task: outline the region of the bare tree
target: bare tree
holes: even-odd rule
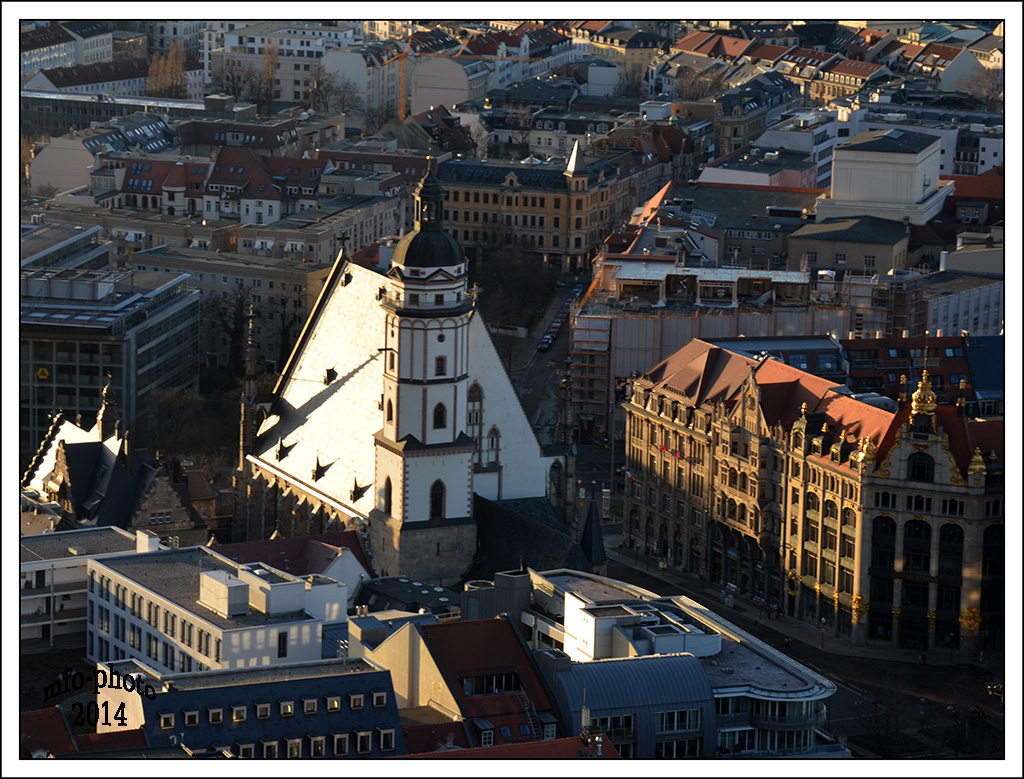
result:
[[[331,106],[337,95],[338,89],[338,81],[337,74],[325,68],[322,63],[318,63],[312,67],[309,77],[309,86],[308,95],[310,110],[319,111],[330,114]]]
[[[264,99],[267,105],[266,114],[274,114],[274,102],[277,95],[277,83],[279,79],[278,71],[280,67],[277,47],[269,40],[263,51],[261,79],[263,83]]]
[[[513,114],[508,115],[507,120],[509,131],[510,144],[518,147],[518,154],[525,155],[529,153],[529,139],[532,123],[533,112],[528,106],[522,105],[517,108]]]
[[[368,130],[374,132],[391,119],[397,116],[396,108],[391,105],[383,104],[378,107],[367,108],[363,113],[364,119],[364,130]]]
[[[354,80],[347,76],[343,75],[338,79],[337,90],[334,103],[336,112],[350,114],[359,114],[363,112],[365,105],[361,90]]]
[[[202,399],[192,387],[180,386],[158,388],[147,393],[141,416],[140,442],[160,451],[165,454],[180,454],[185,432],[196,420],[203,406]]]
[[[253,80],[255,75],[251,64],[244,63],[236,58],[228,56],[223,61],[213,72],[211,78],[211,85],[218,92],[232,96],[236,100],[240,100],[245,93],[249,83]]]
[[[699,100],[722,91],[724,87],[724,83],[720,69],[715,69],[711,75],[696,70],[688,66],[680,66],[674,81],[674,95],[683,100]]]
[[[626,65],[621,69],[617,91],[620,96],[631,97],[642,97],[646,79],[646,74],[647,68],[645,63],[639,62],[635,62]]]
[[[202,308],[203,328],[216,343],[222,337],[228,340],[228,369],[231,376],[241,376],[244,371],[244,352],[248,337],[248,314],[250,299],[249,288],[239,285],[230,297],[210,296],[204,299]]]
[[[470,135],[475,147],[477,157],[483,159],[487,157],[489,148],[490,134],[480,122],[474,122],[471,128]]]
[[[1001,109],[1004,97],[1004,86],[1003,71],[1000,69],[984,68],[980,74],[971,77],[962,79],[957,85],[960,90],[965,92],[984,101],[986,111],[997,111]]]

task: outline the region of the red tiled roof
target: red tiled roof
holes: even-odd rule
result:
[[[286,186],[296,187],[305,184],[317,186],[328,163],[323,159],[306,159],[287,157],[272,157],[261,155],[250,149],[224,146],[220,148],[207,184],[229,185],[240,187],[240,196],[251,197],[257,196],[262,199],[279,200],[286,196]],[[309,171],[318,170],[318,175],[311,177]]]
[[[121,192],[130,193],[160,195],[166,187],[185,188],[194,194],[198,194],[211,164],[205,160],[187,162],[146,158],[125,158],[126,171],[121,188]],[[137,164],[141,164],[141,170],[133,173],[133,167]],[[201,186],[197,188],[189,187],[190,183],[197,183]],[[146,181],[153,181],[149,188],[144,188]]]
[[[670,49],[691,52],[695,52],[698,47],[714,36],[709,32],[695,30],[677,41],[671,45]]]
[[[103,733],[97,733],[81,734],[75,737],[75,741],[80,752],[138,749],[148,746],[142,728],[132,730],[120,731],[111,731]]]
[[[788,428],[801,415],[801,404],[807,402],[807,412],[825,413],[831,427],[837,431],[845,429],[849,435],[859,438],[868,437],[877,448],[893,422],[893,413],[864,403],[829,389],[837,385],[834,381],[822,378],[772,359],[766,359],[756,370],[755,375],[761,394],[761,407],[767,423],[771,425],[779,423]]]
[[[322,572],[336,557],[341,549],[348,549],[357,559],[370,575],[372,571],[361,545],[358,534],[350,531],[314,536],[272,539],[223,544],[217,544],[213,547],[215,551],[242,564],[261,562],[298,576]]]
[[[736,354],[698,339],[694,339],[646,373],[645,377],[651,381],[655,390],[670,389],[683,396],[687,404],[696,407],[719,400],[728,401],[757,364],[756,360]]]
[[[885,67],[884,65],[875,63],[870,63],[849,59],[844,59],[827,66],[824,71],[845,75],[861,77],[868,79],[875,75]]]
[[[459,704],[463,719],[482,717],[489,719],[498,727],[496,718],[509,716],[517,725],[512,731],[518,735],[518,724],[526,721],[525,713],[516,693],[500,693],[484,695],[466,695],[461,680],[467,677],[496,673],[517,673],[523,690],[537,711],[550,711],[552,706],[544,687],[532,665],[519,636],[505,616],[494,619],[462,621],[431,625],[421,625],[420,629],[431,654]]]
[[[951,180],[955,182],[955,192],[954,196],[955,200],[970,199],[1004,199],[1005,195],[1004,184],[1004,174],[1000,165],[999,169],[994,168],[976,176],[949,175],[941,175],[940,180]]]
[[[736,58],[755,45],[753,41],[745,39],[716,34],[700,42],[692,49],[693,53],[700,54],[710,57],[731,58]]]
[[[774,44],[762,43],[756,43],[743,53],[745,57],[752,59],[766,60],[772,62],[776,61],[782,57],[793,48]]]
[[[30,759],[34,751],[43,749],[55,755],[74,753],[76,748],[67,723],[58,706],[45,709],[20,712],[20,757]]]

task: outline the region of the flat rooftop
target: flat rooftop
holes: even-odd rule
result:
[[[199,672],[161,674],[148,666],[142,660],[128,659],[105,664],[120,674],[139,672],[145,677],[160,684],[170,681],[176,689],[186,691],[245,686],[262,683],[273,683],[335,677],[339,675],[382,671],[361,658],[338,658],[298,663],[235,669],[212,669]]]
[[[200,574],[209,571],[222,571],[237,576],[240,568],[255,569],[257,565],[243,566],[224,560],[200,546],[113,558],[102,561],[110,569],[218,626],[225,630],[298,621],[316,621],[303,610],[271,615],[249,609],[248,614],[227,618],[220,615],[200,604]],[[271,584],[294,581],[292,577],[284,577],[265,567],[267,574],[264,580]]]
[[[135,552],[136,546],[136,538],[117,528],[109,527],[100,527],[20,537],[20,559],[22,563],[77,557]]]
[[[634,600],[652,594],[639,588],[616,586],[613,580],[607,580],[588,578],[567,571],[565,572],[541,573],[542,576],[564,592],[570,592],[593,604],[605,604],[611,601]]]

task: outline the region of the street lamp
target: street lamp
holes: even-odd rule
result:
[[[821,628],[821,648],[824,649],[824,641],[826,629],[826,618],[822,616],[820,620]]]

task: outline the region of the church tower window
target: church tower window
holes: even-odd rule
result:
[[[430,519],[440,519],[445,517],[445,486],[442,481],[438,480],[433,483],[430,489]]]
[[[445,356],[437,356],[435,359],[435,376],[444,376],[446,373],[446,360]]]
[[[385,514],[390,516],[392,511],[392,494],[393,496],[392,483],[390,477],[387,477],[385,481],[383,492],[383,504],[382,509]]]
[[[433,414],[433,425],[434,429],[442,429],[446,427],[446,406],[442,403],[440,403],[435,406]]]

